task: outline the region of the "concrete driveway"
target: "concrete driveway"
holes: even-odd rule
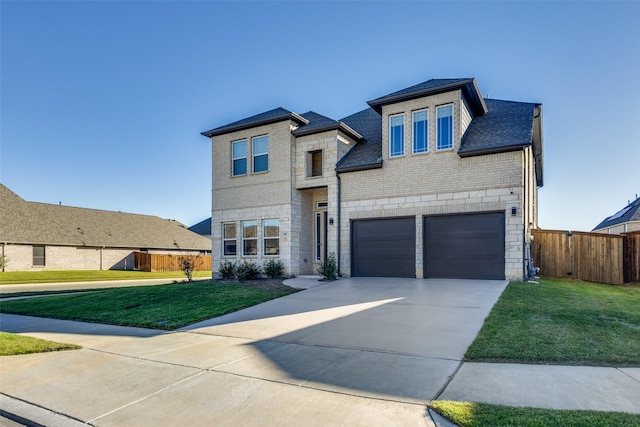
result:
[[[234,313],[190,326],[179,332],[158,334],[132,328],[103,330],[96,336],[79,323],[36,319],[3,315],[2,329],[84,345],[85,349],[74,352],[12,357],[10,363],[2,363],[2,390],[8,395],[94,425],[391,425],[432,425],[423,404],[437,396],[460,366],[462,357],[506,285],[505,281],[388,279],[353,278],[336,281]]]

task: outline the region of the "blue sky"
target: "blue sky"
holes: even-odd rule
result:
[[[626,205],[640,190],[640,2],[323,2],[7,1],[0,1],[1,70],[0,85],[0,181],[26,200],[153,215],[176,219],[190,226],[211,214],[211,146],[200,132],[279,106],[302,114],[310,109],[338,120],[366,107],[366,101],[432,78],[475,77],[484,97],[544,104],[544,187],[539,190],[539,226],[549,229],[588,230]]]

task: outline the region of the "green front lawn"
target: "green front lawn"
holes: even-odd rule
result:
[[[559,426],[568,427],[625,427],[640,426],[640,415],[616,412],[585,411],[579,410],[556,410],[532,408],[511,407],[478,403],[445,401],[433,401],[428,405],[441,415],[451,420],[462,427],[508,426],[529,427]]]
[[[1,302],[0,312],[7,313],[112,324],[171,330],[207,319],[232,312],[292,293],[295,290],[272,290],[255,288],[239,284],[228,284],[205,282],[194,282],[164,285],[105,289],[81,294],[61,295]]]
[[[27,336],[13,334],[4,332],[0,332],[0,356],[16,355],[34,353],[38,353],[65,350],[80,349],[81,347],[76,345],[59,343],[35,338]]]
[[[79,282],[92,281],[115,280],[130,280],[164,278],[186,278],[182,272],[147,272],[127,270],[73,270],[69,271],[42,271],[0,272],[0,285],[9,284],[25,284],[63,282]],[[193,273],[193,278],[206,278],[211,277],[211,271],[198,271]]]
[[[490,313],[476,339],[466,352],[465,360],[476,361],[618,366],[640,366],[640,287],[625,287],[606,285],[563,279],[541,279],[539,284],[511,282]]]

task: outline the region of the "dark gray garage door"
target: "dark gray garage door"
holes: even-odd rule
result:
[[[354,220],[351,224],[352,259],[352,277],[415,277],[415,217],[408,218],[377,219],[365,220]]]
[[[505,217],[504,212],[494,213],[436,216],[424,217],[424,263],[425,277],[438,278],[500,279],[504,279],[505,257]]]

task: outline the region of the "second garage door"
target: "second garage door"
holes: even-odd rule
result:
[[[408,277],[415,278],[415,217],[405,218],[355,220],[351,222],[352,261],[352,268],[351,275],[355,277]]]
[[[505,279],[505,217],[504,212],[438,216],[424,217],[424,267],[425,277],[440,278],[497,279]]]

